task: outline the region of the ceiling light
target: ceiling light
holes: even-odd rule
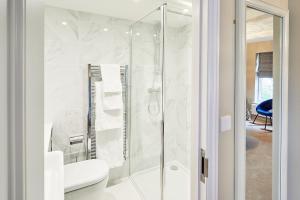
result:
[[[68,24],[66,21],[62,21],[62,23],[61,24],[65,26]]]
[[[129,34],[129,32],[127,31],[124,33]]]
[[[188,13],[190,11],[187,9],[183,9],[182,12],[184,13]]]
[[[110,29],[107,28],[102,29],[106,32]]]
[[[138,32],[137,31],[136,36],[140,36],[140,33]]]
[[[157,37],[157,34],[152,35],[155,37]]]
[[[177,0],[177,4],[178,3],[185,6],[192,7],[192,2],[184,0]]]

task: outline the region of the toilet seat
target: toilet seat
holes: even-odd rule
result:
[[[108,165],[105,161],[96,159],[92,159],[94,160],[87,160],[75,163],[73,163],[65,165],[64,170],[64,189],[65,193],[69,192],[93,185],[98,183],[107,178],[109,171]]]

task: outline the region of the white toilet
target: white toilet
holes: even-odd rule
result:
[[[63,157],[62,152],[48,152],[48,148],[51,141],[52,129],[52,123],[45,123],[45,153],[46,161],[45,174],[50,174],[50,172],[54,171],[52,174],[60,174],[56,176],[60,177],[64,175],[64,181],[62,178],[56,181],[57,177],[52,178],[57,182],[51,181],[51,175],[45,178],[46,185],[48,186],[47,189],[48,193],[60,191],[62,193],[57,195],[63,196],[63,191],[62,186],[64,185],[65,200],[100,200],[104,189],[106,188],[109,177],[109,168],[106,162],[103,160],[96,159],[83,161],[69,164],[63,166]],[[54,195],[48,194],[45,199],[50,199]]]
[[[101,200],[101,196],[103,192],[104,188],[106,188],[109,176],[109,169],[107,164],[104,160],[95,159],[93,160],[87,160],[75,163],[68,164],[64,166],[64,184],[65,200]]]

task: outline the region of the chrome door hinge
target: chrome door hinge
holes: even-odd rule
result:
[[[202,183],[205,183],[206,179],[207,177],[208,179],[208,161],[209,163],[208,159],[207,159],[205,154],[206,154],[204,149],[201,149],[201,175],[200,179]]]

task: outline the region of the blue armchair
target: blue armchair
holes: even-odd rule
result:
[[[260,115],[264,116],[266,120],[265,121],[265,126],[264,130],[268,130],[266,129],[267,123],[268,118],[270,118],[272,124],[272,99],[270,99],[265,101],[264,101],[257,106],[256,108],[256,112],[258,113],[255,118],[253,122],[254,125],[255,123],[255,122],[258,116]]]

